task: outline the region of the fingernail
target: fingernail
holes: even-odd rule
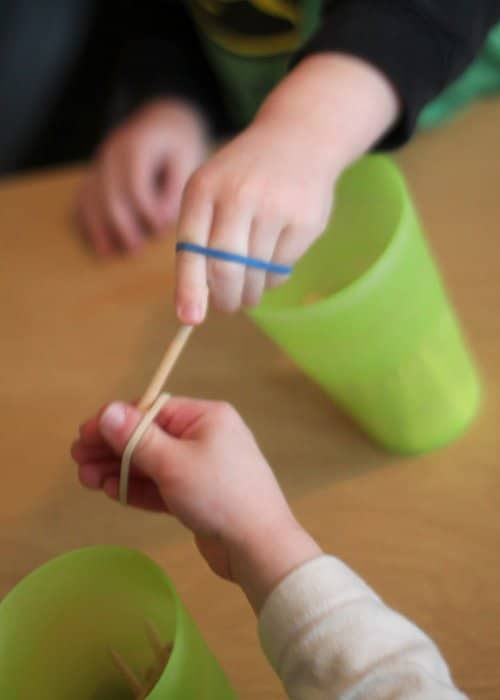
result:
[[[177,313],[179,317],[184,323],[192,325],[199,323],[203,320],[203,309],[201,304],[193,302],[187,302],[189,303],[180,304],[177,308]]]
[[[125,409],[123,405],[119,403],[113,403],[108,406],[101,416],[99,423],[103,435],[106,436],[114,433],[118,430],[123,427],[126,417]]]

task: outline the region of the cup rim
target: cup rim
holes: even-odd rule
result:
[[[392,185],[398,191],[399,201],[399,208],[392,233],[374,263],[345,286],[326,297],[305,306],[300,305],[274,309],[266,309],[261,305],[247,311],[249,316],[259,320],[278,318],[285,320],[291,318],[300,319],[307,316],[310,312],[333,303],[341,303],[360,292],[369,281],[378,274],[381,267],[386,265],[388,260],[394,253],[408,229],[401,224],[408,213],[409,203],[409,196],[406,192],[405,182],[402,173],[391,158],[378,154],[366,156],[360,160],[375,162],[380,169],[385,169],[392,179]],[[357,167],[360,162],[359,160],[347,170]]]
[[[177,663],[177,658],[181,653],[180,649],[182,636],[182,602],[170,578],[163,568],[148,556],[140,551],[132,548],[116,545],[97,545],[79,548],[59,554],[37,567],[15,584],[0,602],[0,618],[1,620],[2,606],[10,604],[14,604],[16,596],[22,594],[24,588],[28,587],[32,581],[55,565],[85,554],[96,553],[107,554],[112,553],[133,555],[143,564],[160,575],[162,580],[166,587],[174,612],[174,626],[172,642],[173,646],[169,661],[158,680],[157,685],[164,678],[172,664]]]

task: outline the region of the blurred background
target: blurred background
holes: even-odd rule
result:
[[[125,0],[0,0],[0,177],[25,170],[86,159],[108,130],[142,102],[164,90],[165,65],[173,64],[168,55],[169,37],[183,37],[188,28],[187,14],[180,4],[161,0],[149,0],[143,3]],[[207,90],[212,88],[208,81]]]
[[[110,119],[109,88],[116,65],[116,58],[122,47],[130,19],[130,3],[123,1],[120,23],[112,25],[112,18],[118,3],[93,0],[0,0],[0,175],[69,161],[88,156]]]
[[[183,3],[161,0],[145,0],[141,3],[131,0],[0,0],[0,176],[88,158],[109,129],[146,100],[179,86],[179,62],[196,77],[196,93],[209,113],[215,134],[225,130],[227,122],[217,82],[204,59],[196,58],[198,39]],[[491,31],[482,51],[467,71],[424,110],[419,123],[420,128],[434,127],[446,121],[468,102],[483,95],[500,91],[500,25]]]

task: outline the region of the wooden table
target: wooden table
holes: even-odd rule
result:
[[[327,550],[341,556],[370,582],[386,600],[423,626],[439,643],[460,685],[479,700],[492,700],[500,695],[500,531],[499,527],[500,339],[500,194],[500,101],[476,107],[442,131],[420,136],[398,158],[409,179],[424,222],[484,375],[485,394],[482,414],[465,436],[449,448],[416,460],[392,456],[371,445],[333,406],[244,316],[229,318],[214,315],[193,339],[174,376],[171,388],[176,393],[227,399],[235,403],[254,430],[301,519]],[[189,535],[168,519],[125,510],[79,487],[67,450],[80,421],[108,398],[138,396],[176,325],[171,305],[173,258],[172,241],[152,245],[142,257],[100,264],[86,254],[72,231],[68,212],[80,175],[79,171],[58,171],[4,182],[0,186],[1,253],[0,257],[1,381],[0,597],[35,566],[60,552],[90,544],[115,543],[141,548],[165,566],[244,700],[283,697],[283,692],[259,651],[253,617],[238,590],[213,577],[195,551]]]

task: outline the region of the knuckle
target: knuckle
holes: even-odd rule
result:
[[[214,307],[216,310],[226,314],[235,314],[239,310],[240,306],[239,299],[234,298],[226,296],[222,297],[216,298],[214,302]]]
[[[199,168],[191,177],[188,182],[186,189],[186,193],[189,198],[209,198],[213,190],[213,176],[208,168]]]
[[[224,401],[219,401],[221,402],[216,402],[213,408],[213,417],[218,424],[222,424],[225,426],[231,426],[238,420],[238,415],[234,407],[228,402]]]
[[[234,206],[240,208],[253,203],[256,198],[255,186],[251,180],[242,179],[234,184],[229,191],[228,198]]]
[[[322,222],[319,216],[313,215],[307,219],[299,222],[295,224],[294,228],[299,236],[307,241],[309,241],[319,236],[322,231]]]
[[[211,284],[218,286],[221,284],[225,285],[234,283],[242,273],[241,267],[234,263],[222,260],[210,260],[208,266],[208,273]]]
[[[259,213],[263,220],[274,220],[283,219],[286,215],[290,208],[290,204],[287,205],[286,198],[282,196],[278,196],[274,191],[272,187],[267,187],[262,194],[259,205]]]
[[[244,293],[242,302],[244,307],[249,308],[254,308],[258,305],[260,300],[260,296],[259,292],[253,290],[251,291],[245,291]]]
[[[321,210],[317,210],[305,217],[297,218],[291,227],[295,235],[305,240],[303,241],[308,244],[313,241],[321,235],[325,229],[328,221],[328,214]]]

